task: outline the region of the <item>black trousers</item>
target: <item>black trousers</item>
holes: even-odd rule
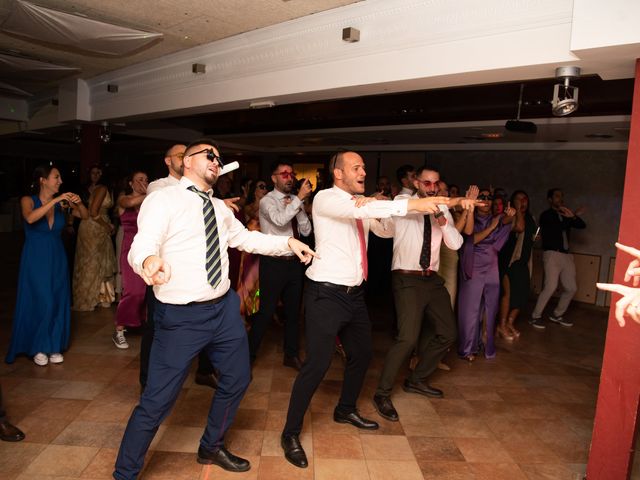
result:
[[[6,413],[2,399],[2,393],[1,384],[0,386],[0,422],[3,422],[7,420]]]
[[[420,360],[408,378],[413,382],[422,381],[434,372],[439,362],[456,339],[456,320],[451,305],[450,296],[444,285],[444,280],[437,274],[426,277],[422,277],[393,272],[392,283],[398,321],[398,333],[395,342],[387,353],[376,393],[387,396],[391,393],[397,374],[416,347]]]
[[[251,361],[255,360],[258,350],[276,309],[278,300],[281,296],[284,307],[284,354],[293,358],[299,355],[299,312],[303,287],[304,271],[304,265],[298,261],[297,257],[292,260],[266,256],[261,256],[259,270],[260,300],[260,306],[259,310],[252,319],[252,325],[249,335],[249,346]]]
[[[147,308],[147,318],[144,325],[140,345],[140,365],[139,382],[143,389],[146,385],[149,371],[149,363],[152,343],[153,344],[155,325],[154,317],[157,300],[155,297],[152,286],[147,286],[145,297]],[[198,366],[197,373],[207,375],[214,372],[214,368],[205,351],[198,355]]]
[[[307,357],[294,383],[291,395],[287,418],[283,433],[287,435],[300,434],[305,413],[316,390],[324,377],[331,363],[335,349],[335,340],[338,335],[347,355],[347,361],[341,394],[337,407],[340,411],[347,413],[355,411],[357,402],[372,355],[371,326],[365,301],[364,288],[360,287],[347,293],[346,287],[339,288],[308,280],[304,291],[306,340]]]

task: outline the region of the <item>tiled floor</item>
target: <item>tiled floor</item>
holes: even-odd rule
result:
[[[228,479],[409,480],[502,480],[581,479],[586,467],[602,353],[606,315],[605,310],[575,305],[570,314],[576,325],[570,329],[551,324],[544,332],[534,331],[524,321],[522,339],[511,344],[500,342],[496,360],[479,359],[471,365],[449,354],[450,372],[437,371],[431,382],[445,391],[445,399],[434,400],[395,389],[393,397],[401,422],[391,423],[379,418],[370,403],[386,350],[391,341],[388,308],[373,308],[375,353],[359,403],[360,412],[381,422],[380,431],[366,432],[332,422],[332,413],[341,386],[341,360],[336,357],[309,410],[302,439],[310,460],[309,469],[298,469],[285,462],[278,439],[284,421],[290,389],[296,372],[281,365],[282,354],[278,347],[279,329],[274,326],[254,370],[254,378],[226,440],[231,451],[252,461],[250,472],[238,474],[196,464],[195,455],[213,390],[193,384],[193,374],[187,379],[173,413],[160,428],[148,455],[142,479],[201,480]],[[139,337],[129,334],[130,350],[117,350],[110,339],[114,308],[73,315],[73,338],[63,364],[39,367],[22,357],[12,365],[0,364],[0,378],[10,418],[27,434],[21,443],[0,442],[0,476],[1,480],[109,479],[124,427],[138,396],[138,361]],[[0,351],[6,351],[14,291],[2,287],[0,301],[11,308],[1,313]]]

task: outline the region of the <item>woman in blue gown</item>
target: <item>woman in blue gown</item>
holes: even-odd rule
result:
[[[61,232],[67,222],[62,208],[68,208],[71,214],[79,218],[88,218],[88,212],[82,203],[79,196],[73,193],[66,193],[56,196],[62,183],[60,173],[57,168],[50,166],[42,166],[35,169],[33,187],[35,195],[21,197],[21,209],[24,221],[25,242],[21,257],[16,305],[13,322],[13,330],[6,362],[13,363],[17,355],[22,354],[32,356],[36,364],[43,366],[49,363],[60,363],[64,360],[61,352],[67,348],[70,328],[70,291],[67,259],[61,237]]]

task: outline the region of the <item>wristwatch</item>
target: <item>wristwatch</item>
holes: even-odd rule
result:
[[[438,211],[438,212],[434,214],[434,218],[436,218],[436,219],[441,217],[444,216],[444,212],[441,210]]]

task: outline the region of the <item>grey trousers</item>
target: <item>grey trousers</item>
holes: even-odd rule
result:
[[[536,305],[532,314],[532,318],[540,318],[549,300],[557,288],[559,281],[562,287],[562,292],[557,305],[553,313],[554,317],[562,316],[568,308],[571,301],[577,290],[575,265],[573,255],[568,253],[547,250],[543,252],[544,280],[544,284],[543,289],[539,295]]]

